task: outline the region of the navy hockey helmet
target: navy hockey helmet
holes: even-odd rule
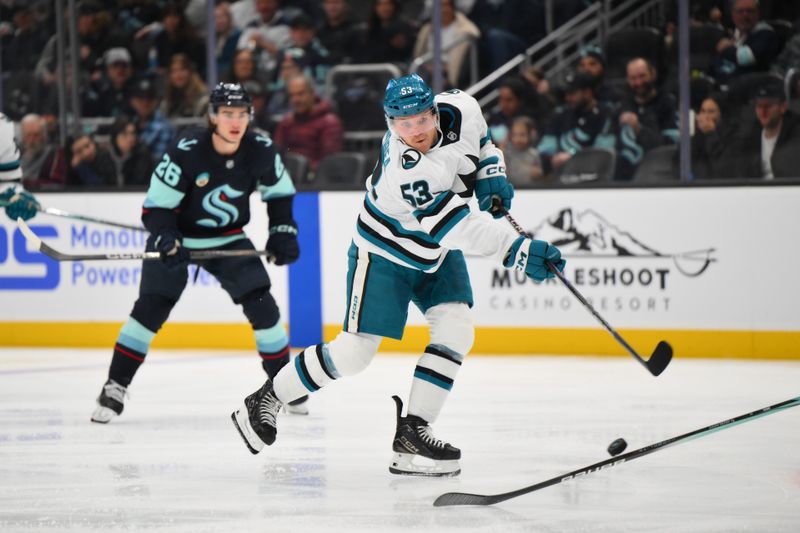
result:
[[[218,83],[211,92],[209,98],[209,114],[214,116],[217,112],[219,107],[223,106],[228,107],[243,107],[247,108],[252,120],[254,112],[252,101],[250,96],[240,83]]]
[[[390,80],[386,89],[383,105],[386,117],[390,119],[415,115],[432,109],[435,111],[433,91],[419,75],[412,74],[399,78]]]

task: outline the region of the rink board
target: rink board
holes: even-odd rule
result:
[[[794,304],[800,295],[798,233],[800,226],[800,187],[727,187],[721,188],[609,189],[519,191],[512,210],[519,223],[538,237],[559,243],[567,258],[567,275],[603,316],[635,346],[647,353],[660,338],[672,342],[677,356],[800,358],[800,317]],[[102,346],[112,344],[136,297],[140,264],[127,261],[52,263],[27,250],[11,220],[0,223],[0,345],[63,346]],[[469,257],[468,262],[475,299],[476,353],[561,353],[622,354],[622,350],[565,288],[554,282],[537,285],[483,258]],[[274,295],[288,323],[293,345],[301,346],[320,338],[331,339],[339,330],[345,305],[346,255],[363,192],[305,193],[298,198],[297,217],[301,227],[302,261],[289,269],[268,265]],[[254,341],[241,313],[211,276],[202,271],[196,282],[190,284],[153,346],[174,347],[253,348]],[[67,251],[138,251],[143,247],[143,237],[134,231],[112,229],[54,217],[38,216],[32,225],[53,246]],[[136,224],[143,194],[41,194],[42,205]],[[417,351],[428,342],[423,316],[412,306],[403,342],[384,340],[383,350]],[[252,221],[246,229],[258,248],[266,241],[265,210],[255,195],[252,200]]]

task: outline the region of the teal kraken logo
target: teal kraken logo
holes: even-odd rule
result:
[[[202,204],[204,208],[213,218],[206,218],[198,220],[197,223],[203,226],[210,227],[219,227],[226,226],[236,221],[239,217],[239,212],[237,208],[229,203],[228,200],[240,197],[244,194],[226,184],[211,190],[203,199]]]

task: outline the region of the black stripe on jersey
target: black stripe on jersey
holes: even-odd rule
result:
[[[459,177],[466,188],[466,192],[458,193],[461,198],[470,198],[473,194],[477,178],[477,171],[479,163],[479,158],[470,154],[465,155],[473,164],[476,170],[467,174],[459,174]]]
[[[429,344],[425,349],[425,353],[435,355],[454,363],[460,366],[461,362],[455,357]]]
[[[417,366],[414,373],[418,372],[432,377],[440,381],[452,386],[454,382],[454,380],[442,374],[430,369],[421,366]]]
[[[428,212],[423,212],[415,216],[420,223],[424,218],[438,215],[455,195],[452,191],[447,191],[444,198],[438,202],[432,210]]]
[[[432,259],[426,259],[411,253],[403,248],[399,244],[392,240],[386,239],[364,223],[360,216],[357,223],[361,230],[378,240],[387,247],[393,249],[400,255],[409,258],[411,263],[416,262],[426,266],[435,266],[440,258]]]
[[[332,380],[336,379],[327,368],[324,359],[322,349],[323,344],[316,344],[316,354],[320,365],[326,375]],[[363,302],[363,297],[362,300]]]
[[[438,236],[439,231],[447,225],[454,217],[458,215],[464,211],[469,211],[469,207],[466,205],[461,205],[461,206],[453,210],[443,217],[432,229],[430,233],[435,237],[433,238],[441,239]]]
[[[404,238],[409,240],[422,247],[435,250],[441,248],[438,244],[432,241],[427,241],[411,234],[402,233],[395,228],[391,223],[387,221],[371,208],[365,199],[364,206],[367,212],[378,222],[387,229],[394,235],[399,238]]]

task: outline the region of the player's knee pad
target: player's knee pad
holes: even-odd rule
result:
[[[276,303],[268,288],[264,287],[251,291],[238,300],[242,306],[243,312],[255,330],[259,330],[269,328],[275,326],[278,322],[280,318],[280,312]]]
[[[156,333],[167,320],[172,309],[177,302],[177,300],[159,294],[151,293],[144,293],[139,296],[135,303],[130,316],[140,323],[149,330]]]
[[[466,303],[445,303],[429,308],[424,315],[429,324],[430,334],[430,344],[444,346],[458,354],[465,355],[471,350],[474,340],[474,327],[470,309]]]
[[[377,351],[382,337],[373,335],[358,333],[340,332],[338,336],[328,344],[328,353],[337,372],[342,376],[354,375],[365,369],[369,364]]]

